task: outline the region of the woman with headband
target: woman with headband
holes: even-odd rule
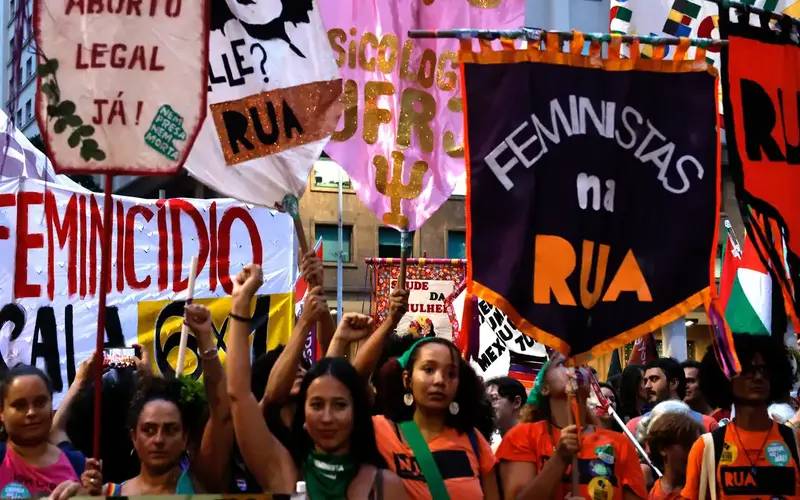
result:
[[[583,498],[625,500],[648,497],[635,448],[621,434],[598,427],[590,422],[586,402],[589,393],[588,376],[565,366],[565,357],[556,353],[540,370],[527,401],[524,423],[519,424],[507,433],[497,451],[505,497],[519,499],[566,499],[571,491],[572,466],[577,463],[578,496]],[[570,396],[573,391],[577,402],[577,415],[571,416]],[[580,431],[573,423],[573,416],[582,424]]]
[[[441,338],[429,337],[418,340],[400,357],[390,361],[382,373],[378,399],[385,398],[385,415],[373,417],[379,450],[392,470],[402,479],[409,497],[415,500],[432,499],[462,499],[485,498],[493,500],[499,497],[498,487],[494,472],[496,460],[489,444],[477,427],[484,427],[483,422],[490,422],[492,409],[488,401],[483,385],[452,343]],[[490,434],[492,429],[482,429]]]

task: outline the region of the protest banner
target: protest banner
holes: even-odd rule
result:
[[[774,31],[770,26],[756,27],[731,21],[727,11],[720,21],[723,34],[730,42],[723,54],[723,83],[726,107],[732,111],[726,115],[727,139],[731,170],[748,236],[782,290],[786,312],[794,324],[795,331],[800,331],[800,220],[800,150],[797,144],[800,115],[797,97],[800,93],[800,48],[791,36],[791,30]],[[785,327],[769,330],[776,335],[784,335]],[[781,320],[777,314],[772,320]]]
[[[609,59],[601,59],[599,43],[593,41],[589,56],[582,56],[585,37],[575,32],[568,54],[561,52],[559,35],[547,33],[545,49],[493,51],[484,44],[478,54],[467,45],[460,55],[464,64],[466,107],[468,111],[468,291],[503,310],[521,331],[575,359],[578,365],[646,334],[710,300],[719,215],[719,160],[714,72],[698,49],[697,60],[683,60],[689,40],[682,41],[674,61],[640,58],[620,59],[619,38],[608,47]],[[675,116],[690,116],[692,121],[675,120]],[[490,91],[496,99],[482,98]]]
[[[177,172],[187,157],[205,115],[208,41],[208,0],[135,1],[102,2],[89,0],[35,0],[34,5],[34,29],[39,56],[36,116],[48,152],[58,172],[164,174]]]
[[[253,348],[257,354],[287,341],[293,321],[293,228],[290,216],[266,209],[251,208],[231,199],[193,200],[185,199],[149,200],[114,196],[111,253],[115,261],[108,279],[107,323],[104,338],[105,346],[114,347],[139,343],[149,350],[157,373],[169,373],[174,369],[191,257],[198,256],[196,302],[211,306],[220,351],[224,353],[231,277],[251,261],[263,266],[266,280],[252,306],[256,317],[265,320],[255,325]],[[0,370],[19,363],[34,364],[45,370],[52,379],[56,393],[62,393],[75,376],[76,364],[93,353],[98,310],[100,237],[104,223],[101,218],[103,196],[33,180],[7,180],[0,183],[0,255],[10,256],[0,263]],[[190,336],[187,355],[187,373],[198,376],[196,344]]]
[[[409,29],[488,28],[518,28],[524,25],[525,0],[378,0],[367,5],[357,1],[319,0],[331,45],[336,54],[336,61],[345,80],[344,91],[345,112],[325,151],[348,172],[359,199],[385,224],[411,231],[421,226],[450,196],[455,185],[464,175],[463,120],[456,41],[452,40],[413,40],[406,37]]]
[[[342,107],[339,101],[342,85],[316,4],[313,0],[281,2],[213,0],[211,7],[208,63],[209,71],[207,86],[208,113],[186,166],[190,174],[214,190],[247,202],[273,207],[288,193],[300,197],[305,190],[308,174],[336,126]]]
[[[465,278],[466,261],[457,259],[406,259],[406,280],[405,287],[409,292],[409,304],[408,311],[401,319],[396,329],[399,335],[411,333],[417,336],[435,336],[453,340],[453,327],[445,307],[445,300]],[[389,296],[392,290],[398,287],[398,281],[400,274],[400,258],[370,258],[365,260],[370,269],[373,284],[371,313],[376,324],[380,324],[389,313]]]
[[[548,358],[545,346],[518,330],[510,319],[500,310],[483,300],[478,299],[479,344],[475,355],[468,355],[469,362],[478,375],[485,380],[503,376],[510,376],[518,380],[530,390],[538,372]],[[453,327],[454,338],[461,334],[461,327],[465,318],[456,311],[462,311],[466,295],[466,282],[462,282],[446,300],[445,306]]]

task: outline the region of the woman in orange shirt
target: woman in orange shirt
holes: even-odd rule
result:
[[[578,496],[589,499],[599,498],[619,500],[644,499],[647,494],[636,451],[623,435],[591,424],[582,426],[579,437],[576,425],[569,425],[571,408],[568,399],[569,369],[564,364],[566,358],[556,353],[539,373],[528,399],[528,410],[533,410],[533,415],[526,415],[527,422],[517,425],[506,434],[497,452],[497,457],[501,462],[501,476],[505,497],[519,499],[564,499],[571,491],[572,458],[577,455],[578,477]],[[589,423],[586,402],[588,394],[587,384],[579,384],[577,390],[579,422]]]
[[[382,371],[376,401],[383,406],[384,414],[373,418],[378,448],[389,466],[402,480],[409,497],[415,500],[441,500],[450,498],[460,500],[484,498],[492,500],[499,498],[497,482],[493,473],[496,460],[488,441],[476,428],[484,421],[491,422],[492,409],[482,383],[451,342],[440,338],[428,337],[417,341],[400,357],[389,361]]]

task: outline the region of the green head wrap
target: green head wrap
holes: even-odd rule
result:
[[[415,341],[401,356],[397,358],[398,362],[403,369],[407,369],[411,368],[408,365],[412,354],[417,348],[426,343],[436,339],[436,337],[424,337]]]
[[[538,373],[533,386],[528,396],[526,403],[527,404],[538,407],[541,402],[541,391],[547,371],[549,368],[552,358],[549,358],[543,365]]]

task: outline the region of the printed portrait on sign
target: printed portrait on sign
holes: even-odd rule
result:
[[[312,0],[214,0],[212,4],[211,23],[211,31],[219,30],[226,35],[226,26],[229,22],[238,23],[250,37],[261,41],[281,40],[287,43],[293,52],[301,57],[305,57],[301,50],[293,44],[287,31],[287,24],[310,23],[308,14],[313,8]]]

